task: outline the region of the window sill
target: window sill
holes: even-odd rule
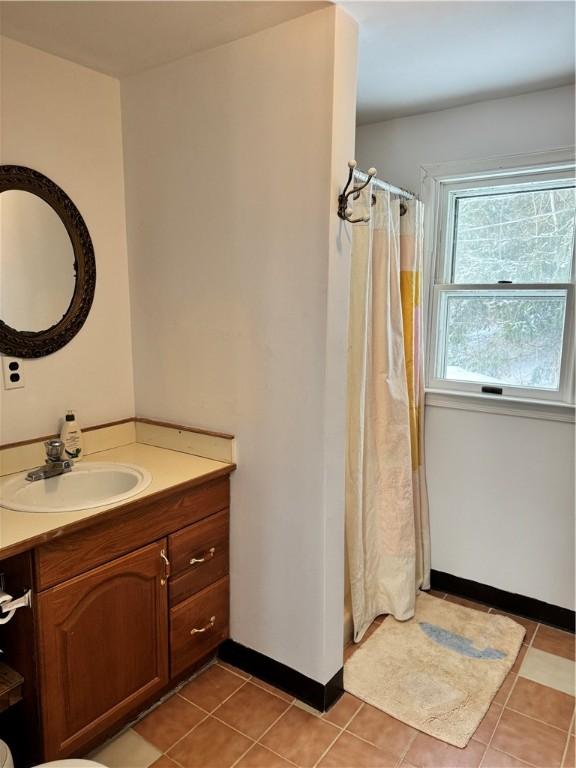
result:
[[[482,412],[528,418],[575,423],[575,405],[571,404],[549,401],[521,399],[495,395],[433,389],[426,389],[425,396],[425,407],[438,407],[449,408],[474,412]]]

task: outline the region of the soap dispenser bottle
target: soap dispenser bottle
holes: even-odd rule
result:
[[[66,457],[73,460],[77,461],[81,459],[83,451],[83,438],[82,433],[73,411],[67,411],[60,436],[64,444]]]

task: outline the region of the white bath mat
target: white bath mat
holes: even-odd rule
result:
[[[344,689],[386,713],[434,737],[461,748],[465,747],[482,720],[499,688],[513,665],[521,646],[525,631],[523,627],[509,618],[468,608],[421,593],[417,598],[416,613],[413,619],[402,623],[389,616],[364,644],[347,661],[344,668]]]

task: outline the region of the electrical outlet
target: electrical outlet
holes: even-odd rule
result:
[[[24,387],[23,360],[11,357],[2,357],[2,365],[4,385],[4,389],[8,390]]]

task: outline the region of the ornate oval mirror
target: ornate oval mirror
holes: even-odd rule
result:
[[[96,272],[93,246],[87,227],[78,209],[62,189],[41,173],[22,166],[0,165],[0,353],[23,358],[35,358],[53,353],[69,342],[78,332],[87,318],[94,296]]]

